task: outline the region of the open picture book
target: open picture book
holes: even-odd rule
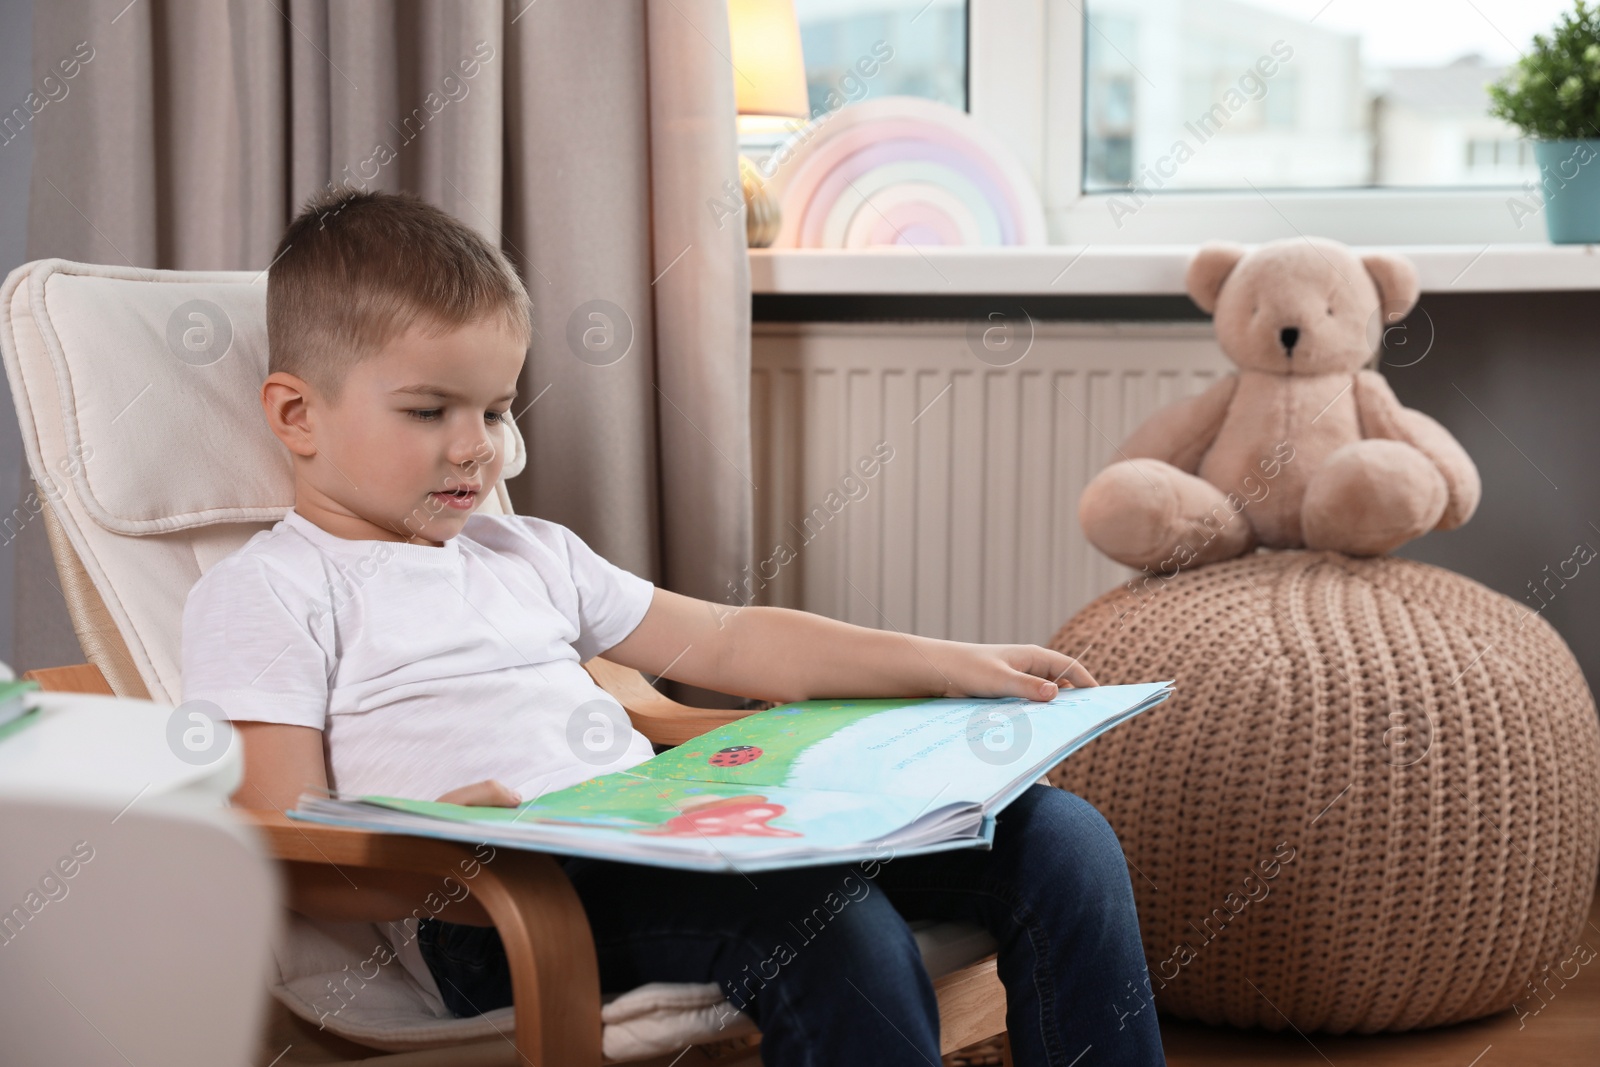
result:
[[[1064,689],[1049,702],[1015,698],[823,699],[791,703],[747,715],[631,767],[541,795],[514,808],[469,806],[394,797],[302,794],[288,817],[312,822],[668,867],[717,871],[748,871],[849,862],[992,845],[996,815],[1052,767],[1094,737],[1170,696],[1171,682]]]

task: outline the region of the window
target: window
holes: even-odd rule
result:
[[[800,29],[812,114],[833,109],[842,101],[848,103],[889,95],[911,95],[933,99],[963,110],[967,108],[967,3],[957,0],[796,0],[795,7]],[[872,78],[861,77],[855,66],[864,56],[880,59]]]
[[[1127,14],[1112,14],[1097,22],[1097,33],[1088,37],[1085,43],[1086,96],[1085,115],[1085,176],[1091,186],[1122,187],[1132,182],[1135,162],[1136,103],[1140,99],[1133,66],[1121,60],[1128,49],[1136,50],[1137,18]]]
[[[1086,0],[1083,190],[1093,192],[1149,184],[1164,189],[1515,186],[1535,178],[1530,152],[1518,148],[1519,131],[1488,115],[1487,85],[1499,79],[1535,33],[1547,30],[1572,0],[1477,0],[1218,0]],[[1127,124],[1108,127],[1101,117],[1112,112],[1131,115]],[[1316,86],[1312,99],[1301,100],[1301,86]]]
[[[1384,245],[1543,242],[1544,220],[1527,206],[1528,184],[1538,178],[1529,142],[1489,113],[1485,89],[1572,0],[977,0],[796,0],[813,111],[891,94],[918,94],[966,109],[1018,155],[1044,202],[1052,242],[1060,244],[1188,244],[1223,236],[1248,243],[1313,232],[1351,243]],[[894,52],[868,79],[851,73],[880,41]]]

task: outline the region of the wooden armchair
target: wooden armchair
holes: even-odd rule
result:
[[[43,525],[85,665],[29,672],[47,689],[92,692],[173,704],[179,701],[181,611],[188,589],[208,567],[281,518],[293,502],[292,475],[282,448],[261,420],[257,395],[268,365],[264,291],[257,272],[154,271],[41,259],[16,268],[0,287],[0,346],[39,506],[34,520]],[[394,1059],[408,1067],[491,1062],[586,1067],[602,1064],[606,1022],[592,937],[580,901],[560,866],[546,854],[502,848],[473,878],[473,886],[506,945],[513,981],[514,1035],[496,1034],[495,1020],[440,1019],[421,1006],[416,1019],[386,1016],[362,1029],[335,1017],[324,1035],[308,1023],[305,1044],[339,1035],[344,1058],[382,1064],[371,1049],[413,1048]],[[335,865],[348,874],[391,871],[454,876],[472,853],[460,843],[318,825],[236,810],[257,827],[293,891]],[[953,1050],[1004,1031],[1005,1001],[981,927],[941,923],[954,932],[916,931],[939,993],[944,1049]],[[584,667],[626,709],[636,727],[656,744],[676,744],[723,724],[734,713],[686,707],[661,696],[638,672],[595,658]],[[506,422],[502,476],[479,508],[491,514],[512,512],[506,484],[527,462],[519,430]],[[299,1047],[269,1051],[281,1067],[306,1062]],[[710,1061],[711,1048],[675,1060],[679,1067]],[[392,1041],[395,1031],[415,1023],[419,1029]],[[629,1057],[648,1064],[652,1051]]]
[[[481,865],[473,885],[505,944],[513,984],[516,1049],[520,1062],[585,1067],[602,1064],[601,992],[595,951],[583,906],[559,864],[550,855],[502,848],[492,864]],[[283,866],[288,885],[314,877],[315,868],[332,865],[348,871],[405,871],[444,876],[455,875],[473,854],[467,845],[437,839],[386,834],[293,821],[281,814],[234,809],[261,832],[266,848]],[[973,963],[933,978],[940,1009],[941,1050],[947,1054],[1005,1031],[1005,1000],[993,953]],[[595,657],[583,665],[593,678],[625,707],[635,727],[657,745],[675,745],[737,717],[738,713],[689,707],[662,695],[637,672]],[[99,670],[91,664],[28,671],[23,677],[38,681],[45,690],[115,694]],[[703,1047],[638,1063],[645,1067],[662,1067],[733,1062]]]

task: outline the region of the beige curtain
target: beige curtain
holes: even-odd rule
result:
[[[318,0],[110,0],[36,6],[33,54],[36,83],[62,59],[91,52],[63,96],[36,117],[28,256],[181,269],[265,268],[283,228],[305,198],[333,182],[418,193],[494,239],[520,267],[534,303],[537,332],[520,389],[519,410],[531,460],[511,486],[515,509],[565,523],[610,560],[677,592],[720,602],[753,554],[749,417],[749,284],[742,220],[707,206],[726,199],[738,176],[726,0],[423,0],[401,3]],[[79,660],[37,525],[19,563],[19,669]],[[597,352],[571,340],[610,324],[611,347]],[[676,695],[718,704],[696,690]]]

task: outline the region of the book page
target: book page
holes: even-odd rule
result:
[[[1064,690],[1048,702],[1014,698],[965,698],[817,700],[781,706],[734,721],[620,773],[649,779],[789,787],[905,796],[924,800],[985,802],[1042,761],[1082,737],[1093,736],[1105,723],[1167,692],[1164,683]]]
[[[883,848],[913,852],[985,846],[992,842],[994,814],[1049,765],[1111,725],[1139,713],[1170,694],[1170,682],[1066,691],[1050,702],[1003,698],[941,698],[921,700],[819,700],[769,709],[728,724],[623,771],[601,775],[508,808],[375,796],[352,800],[303,794],[291,818],[670,866],[740,870],[884,855]]]

